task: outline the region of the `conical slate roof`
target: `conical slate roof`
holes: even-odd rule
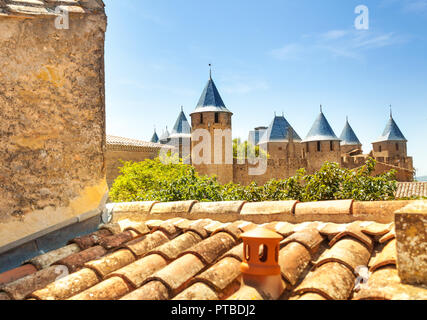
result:
[[[290,141],[290,132],[292,132],[294,142],[295,141],[301,141],[300,137],[288,122],[284,116],[275,116],[272,122],[261,138],[259,143],[273,142],[286,141]]]
[[[315,121],[312,127],[307,136],[304,140],[303,142],[318,141],[341,140],[339,139],[338,139],[328,122],[322,111],[321,112]]]
[[[224,112],[231,113],[226,107],[215,85],[214,81],[210,78],[204,90],[203,91],[195,110],[191,113],[208,112]]]
[[[191,134],[191,127],[183,111],[183,109],[181,109],[181,111],[176,121],[171,133],[170,138],[183,137],[189,137]]]
[[[354,131],[350,125],[347,118],[347,120],[345,126],[342,132],[340,137],[341,141],[341,145],[361,145],[361,143]]]
[[[390,118],[383,133],[381,137],[380,137],[374,142],[393,141],[404,141],[406,142],[407,140],[397,125],[392,116],[390,114]]]
[[[150,142],[157,143],[159,142],[159,139],[157,134],[155,130],[154,133],[150,141]]]
[[[169,139],[170,135],[169,131],[168,130],[166,126],[166,129],[161,136],[160,139],[161,143],[163,141],[167,141]]]

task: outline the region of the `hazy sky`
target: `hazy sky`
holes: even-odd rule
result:
[[[248,131],[257,126],[270,124],[275,112],[284,115],[300,136],[305,137],[318,114],[320,105],[338,137],[344,127],[346,115],[362,143],[365,153],[371,150],[371,142],[381,135],[389,116],[389,104],[393,105],[394,119],[408,140],[408,153],[413,156],[418,175],[427,175],[427,0],[334,1],[234,0],[197,1],[151,0],[105,0],[108,19],[106,42],[106,81],[107,133],[145,140],[150,140],[155,125],[159,136],[165,127],[172,128],[182,105],[187,116],[195,107],[208,78],[208,64],[213,63],[213,78],[228,109],[233,112],[233,136],[247,139]],[[354,24],[356,17],[355,8],[362,4],[369,8],[369,30],[357,30]]]

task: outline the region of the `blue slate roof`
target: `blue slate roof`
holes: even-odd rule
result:
[[[318,141],[341,140],[339,139],[338,139],[323,113],[324,112],[321,112],[315,121],[307,136],[304,140],[303,142]]]
[[[154,133],[150,141],[150,142],[157,143],[159,142],[159,139],[157,134],[155,130]]]
[[[342,132],[340,137],[341,141],[341,145],[361,145],[361,143],[354,131],[350,125],[347,118],[347,120],[345,126]]]
[[[268,128],[262,136],[260,140],[260,143],[279,141],[289,141],[290,138],[289,133],[292,132],[294,142],[295,141],[301,141],[300,137],[288,122],[284,116],[275,116],[272,122]]]
[[[204,90],[203,91],[195,110],[191,113],[208,112],[224,112],[231,113],[226,107],[215,85],[214,81],[210,78]]]
[[[175,137],[188,136],[191,134],[191,127],[182,109],[177,119],[173,128],[170,136],[171,138]]]
[[[407,142],[407,140],[399,128],[391,115],[390,114],[390,118],[383,133],[381,137],[380,137],[374,142],[393,141],[403,141]]]

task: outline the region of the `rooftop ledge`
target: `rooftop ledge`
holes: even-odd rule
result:
[[[194,219],[212,218],[221,222],[231,222],[242,220],[258,223],[266,223],[274,221],[282,221],[292,223],[298,223],[312,221],[340,223],[348,223],[356,221],[373,221],[381,223],[387,223],[394,222],[394,213],[399,210],[411,204],[420,203],[427,203],[427,201],[417,201],[407,200],[362,202],[350,200],[322,201],[316,202],[280,201],[252,202],[240,201],[208,202],[199,202],[195,200],[188,201],[166,202],[146,201],[142,202],[112,203],[106,205],[113,218],[113,222],[127,218],[137,221],[144,221],[154,219],[163,220],[178,217],[184,217]]]

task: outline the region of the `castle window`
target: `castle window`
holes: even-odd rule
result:
[[[379,146],[379,152],[382,152],[382,146]]]
[[[333,141],[330,141],[330,151],[333,151],[334,149]]]
[[[309,143],[307,143],[306,148],[306,152],[309,153]]]
[[[215,113],[215,123],[219,123],[219,113]]]
[[[317,143],[317,151],[320,152],[321,150],[321,143],[319,140]]]
[[[203,113],[200,113],[200,123],[203,124]]]
[[[399,145],[400,144],[396,143],[396,151],[399,151]]]

